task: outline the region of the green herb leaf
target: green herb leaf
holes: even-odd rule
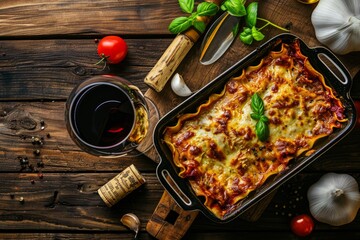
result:
[[[188,13],[192,13],[194,8],[194,0],[179,0],[179,5],[183,12]]]
[[[258,120],[256,121],[260,120],[261,116],[255,113],[251,113],[250,116],[253,120]]]
[[[190,27],[192,26],[192,20],[187,17],[177,17],[179,18],[175,18],[170,24],[168,28],[171,33],[177,34],[182,32],[186,30]]]
[[[263,101],[260,96],[256,93],[251,97],[251,108],[254,113],[261,116],[262,115],[264,114],[264,105]]]
[[[259,31],[257,30],[255,26],[253,26],[252,29],[251,28],[253,38],[257,41],[259,41],[263,40],[265,36]]]
[[[225,11],[225,10],[228,11],[229,14],[234,16],[241,17],[246,15],[246,9],[244,5],[245,1],[241,0],[227,0],[222,4],[221,9]]]
[[[245,31],[241,32],[239,37],[241,41],[245,44],[249,45],[252,44],[253,40],[253,37],[251,33],[251,31],[250,29],[250,33],[249,33],[244,30]]]
[[[212,16],[216,14],[218,12],[219,8],[216,4],[209,2],[201,2],[197,7],[197,12],[198,16]]]
[[[266,141],[269,136],[269,128],[268,124],[269,120],[264,114],[265,109],[264,108],[264,103],[260,96],[256,93],[251,97],[251,101],[250,106],[253,112],[250,115],[252,119],[257,120],[256,126],[255,127],[255,131],[257,136],[260,141]]]
[[[246,23],[246,25],[250,28],[256,26],[257,16],[258,7],[258,3],[257,2],[253,2],[249,4],[246,10],[247,10],[247,14],[245,19]]]
[[[267,117],[264,115],[260,116],[260,119],[258,120],[265,122],[263,123],[268,123],[269,120],[268,117]]]
[[[205,31],[206,27],[205,23],[201,21],[196,21],[196,19],[193,23],[194,27],[200,32],[203,33]]]
[[[256,134],[260,141],[266,141],[268,139],[269,135],[269,129],[268,124],[267,124],[261,120],[257,122],[255,132],[256,130]]]

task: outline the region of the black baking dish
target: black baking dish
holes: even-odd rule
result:
[[[356,118],[354,104],[350,97],[351,80],[351,76],[341,62],[327,49],[323,47],[310,48],[300,39],[296,36],[291,34],[281,34],[269,40],[230,68],[224,72],[168,113],[160,120],[155,128],[153,137],[154,145],[160,157],[160,162],[157,168],[157,175],[161,183],[179,205],[185,210],[199,210],[210,219],[216,222],[227,222],[232,220],[239,216],[251,206],[259,201],[286,181],[302,170],[317,159],[321,155],[335,144],[351,131],[355,123]],[[166,127],[175,125],[180,115],[187,113],[195,112],[197,107],[206,101],[211,94],[221,92],[225,84],[231,77],[241,75],[242,69],[256,64],[272,50],[278,49],[281,43],[290,43],[296,39],[300,42],[301,52],[308,57],[313,67],[325,77],[327,85],[333,88],[340,98],[346,109],[347,122],[343,124],[342,128],[336,130],[329,136],[318,141],[314,147],[316,150],[311,156],[301,156],[290,161],[288,167],[280,173],[270,178],[259,188],[248,195],[247,197],[236,204],[236,210],[220,219],[213,214],[203,203],[203,199],[195,195],[187,179],[180,178],[178,175],[178,169],[174,164],[172,160],[172,154],[162,139],[164,131]],[[319,57],[323,55],[337,68],[342,75],[343,80],[336,76],[324,62]]]

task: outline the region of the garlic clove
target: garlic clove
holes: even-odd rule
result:
[[[179,96],[184,97],[190,96],[192,93],[192,92],[186,84],[181,75],[177,73],[173,76],[173,77],[171,81],[171,87],[174,93]]]
[[[131,230],[135,232],[135,236],[134,238],[136,239],[138,233],[140,228],[140,221],[138,217],[135,214],[131,213],[126,213],[128,214],[124,214],[120,220],[123,225],[127,227]]]

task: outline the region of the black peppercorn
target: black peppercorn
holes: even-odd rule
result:
[[[33,151],[34,155],[36,156],[40,156],[40,151],[41,150],[37,149]]]

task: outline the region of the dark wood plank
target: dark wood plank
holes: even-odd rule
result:
[[[289,231],[283,232],[274,232],[268,231],[264,232],[252,231],[228,231],[224,232],[198,231],[195,232],[191,231],[182,239],[187,240],[214,239],[212,240],[237,239],[240,235],[242,239],[262,240],[271,237],[274,239],[305,239],[301,237],[297,237]],[[67,239],[95,239],[99,240],[103,239],[114,240],[133,240],[133,235],[129,233],[124,233],[119,232],[115,233],[86,233],[88,234],[80,233],[2,233],[1,236],[5,239],[27,240],[30,239],[46,239],[50,240]],[[309,238],[321,240],[338,240],[339,236],[333,233],[335,231],[319,231],[311,234]],[[351,240],[360,239],[360,231],[354,231],[352,232],[342,232],[341,235],[344,239]],[[138,238],[144,240],[155,240],[145,232],[139,232]]]
[[[134,35],[155,34],[169,34],[167,27],[171,20],[177,15],[182,14],[177,1],[157,0],[148,0],[112,1],[108,0],[102,1],[84,1],[52,0],[44,1],[38,0],[29,2],[25,0],[7,1],[0,2],[0,13],[2,20],[0,23],[1,32],[0,37],[25,37],[29,36],[66,35],[70,37],[77,35],[91,35],[114,34],[126,35],[130,34]]]
[[[147,73],[155,63],[171,40],[161,39],[154,39],[150,41],[145,39],[126,39],[129,48],[127,57],[121,64],[111,65],[103,71],[101,66],[94,65],[100,59],[97,54],[97,47],[94,39],[68,40],[60,39],[58,40],[23,40],[11,41],[7,40],[0,41],[0,99],[7,100],[18,99],[39,99],[62,100],[66,99],[76,84],[94,75],[101,74],[114,74],[119,75],[127,79],[139,87],[144,92],[148,87],[142,82]]]

